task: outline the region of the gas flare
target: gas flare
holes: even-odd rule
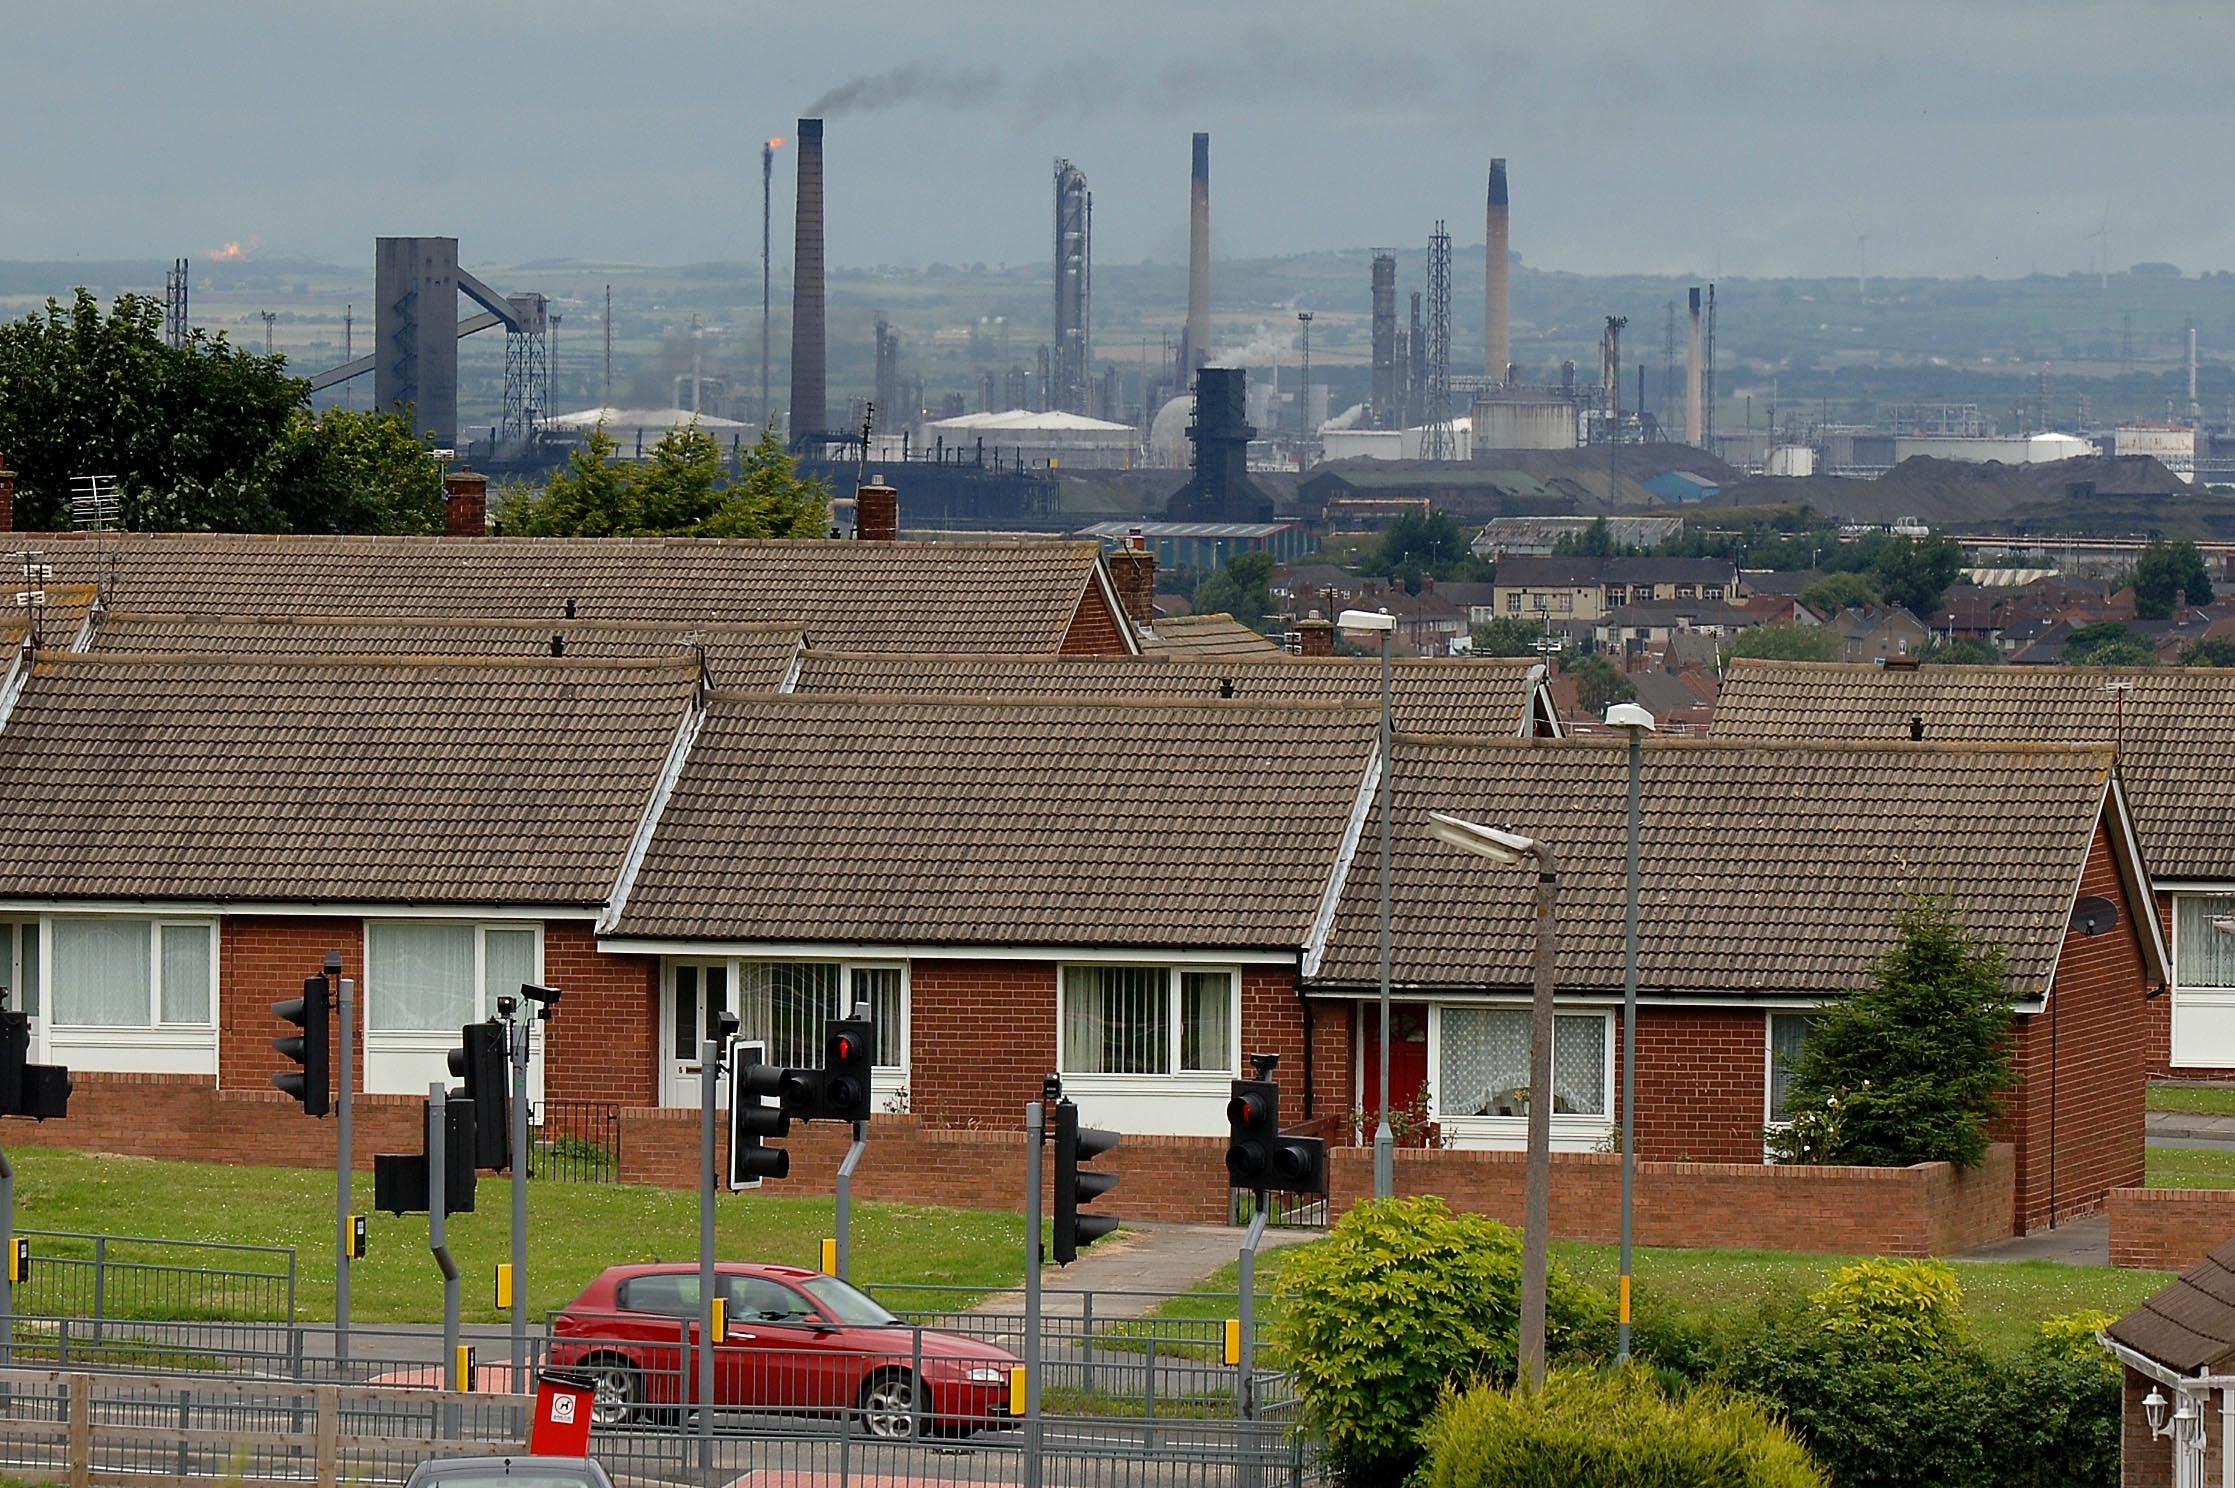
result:
[[[235,262],[245,260],[249,255],[249,249],[241,241],[229,241],[221,247],[209,251],[207,256],[211,262]]]
[[[772,149],[783,148],[787,142],[784,137],[774,137],[766,141],[767,148]]]

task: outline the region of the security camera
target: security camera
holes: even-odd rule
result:
[[[1269,1078],[1280,1062],[1280,1055],[1276,1053],[1260,1053],[1247,1056],[1255,1071],[1255,1078],[1262,1080]]]
[[[563,994],[560,989],[524,983],[520,987],[520,996],[537,1007],[536,1015],[539,1019],[547,1021],[552,1017],[555,1004],[560,1000]]]

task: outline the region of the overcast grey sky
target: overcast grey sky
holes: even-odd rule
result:
[[[3,0],[7,76],[0,88],[0,258],[167,257],[243,240],[261,253],[368,263],[379,233],[453,233],[468,264],[566,258],[679,263],[757,255],[759,142],[833,91],[855,100],[827,111],[831,257],[838,264],[1037,260],[1047,251],[1050,159],[1066,154],[1089,174],[1102,262],[1182,257],[1189,131],[1212,131],[1214,248],[1233,257],[1420,241],[1440,215],[1461,243],[1479,242],[1486,163],[1500,153],[1512,163],[1515,249],[1537,267],[1591,272],[1854,273],[1863,232],[1871,272],[2010,275],[2088,267],[2107,210],[2112,264],[2167,259],[2189,270],[2235,267],[2228,196],[2215,163],[2231,133],[2226,79],[2235,55],[2225,4],[2163,0],[1618,0],[1614,5],[1292,0],[1267,5],[1168,0],[892,0],[765,5],[689,0],[380,0]],[[790,152],[779,156],[779,219],[789,200]]]

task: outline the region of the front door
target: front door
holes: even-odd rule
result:
[[[1392,1003],[1390,1011],[1391,1032],[1389,1066],[1394,1107],[1400,1109],[1417,1104],[1424,1108],[1428,1074],[1427,1005],[1414,1003]],[[1379,1078],[1380,1017],[1378,1002],[1358,1003],[1362,1032],[1360,1043],[1363,1054],[1361,1110],[1364,1114],[1363,1140],[1370,1141],[1382,1108]]]
[[[701,1044],[705,1039],[717,1036],[717,1015],[730,1008],[730,978],[728,962],[670,961],[664,981],[661,1059],[661,1101],[664,1106],[690,1108],[701,1104]]]

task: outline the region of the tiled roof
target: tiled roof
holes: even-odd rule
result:
[[[2056,667],[1932,666],[1909,670],[1862,666],[1737,660],[1724,680],[1713,728],[1716,739],[1751,741],[1801,738],[1907,740],[1912,717],[1922,717],[1927,740],[2041,741],[2119,744],[2122,780],[2136,815],[2136,832],[2153,878],[2235,880],[2235,670],[2194,668],[2081,669]]]
[[[1894,938],[1896,913],[1911,891],[1949,891],[1972,929],[2009,950],[2014,991],[2037,994],[2053,969],[2110,770],[2109,751],[2067,747],[1735,746],[1667,740],[1648,745],[1642,785],[1641,989],[1652,995],[1827,995],[1855,987]],[[1622,741],[1437,740],[1399,736],[1393,790],[1393,980],[1406,985],[1515,991],[1531,984],[1534,869],[1499,866],[1430,837],[1431,810],[1541,838],[1558,859],[1558,982],[1564,989],[1620,989],[1623,980],[1628,754]],[[1366,987],[1378,980],[1378,817],[1368,818],[1317,981]]]
[[[602,905],[698,685],[695,660],[248,659],[43,653],[0,739],[0,895],[35,898]]]
[[[1323,897],[1376,740],[1377,709],[1228,704],[1006,703],[918,697],[715,699],[613,933],[628,937],[795,942],[1241,948],[1302,947]]]
[[[2188,1375],[2209,1367],[2215,1372],[2235,1351],[2235,1238],[2212,1249],[2201,1262],[2104,1330],[2114,1340],[2180,1373]]]
[[[1262,657],[1283,654],[1277,643],[1224,613],[1166,616],[1157,620],[1149,633],[1141,637],[1142,654],[1182,657]]]
[[[104,567],[111,576],[107,601],[113,608],[154,613],[236,615],[456,616],[542,620],[562,618],[570,601],[581,619],[717,623],[793,619],[820,643],[867,649],[1056,652],[1097,572],[1100,545],[1082,541],[913,543],[799,542],[687,539],[466,539],[214,534],[110,534],[98,545],[90,535],[53,534],[21,539],[40,547],[62,580],[91,580]]]
[[[93,629],[90,649],[95,652],[207,654],[238,659],[286,656],[447,656],[521,660],[642,658],[694,658],[703,647],[713,686],[735,691],[778,691],[805,643],[802,625],[792,621],[709,624],[640,621],[463,619],[438,617],[390,617],[166,615],[113,611],[104,614]]]
[[[809,650],[802,660],[795,688],[802,694],[915,694],[982,698],[1231,700],[1244,703],[1346,703],[1379,706],[1381,681],[1379,658],[1337,657],[1208,662],[1185,659],[1045,659],[947,655],[903,657]],[[1397,659],[1391,667],[1394,726],[1420,732],[1479,735],[1518,734],[1531,717],[1536,663],[1523,659]]]

